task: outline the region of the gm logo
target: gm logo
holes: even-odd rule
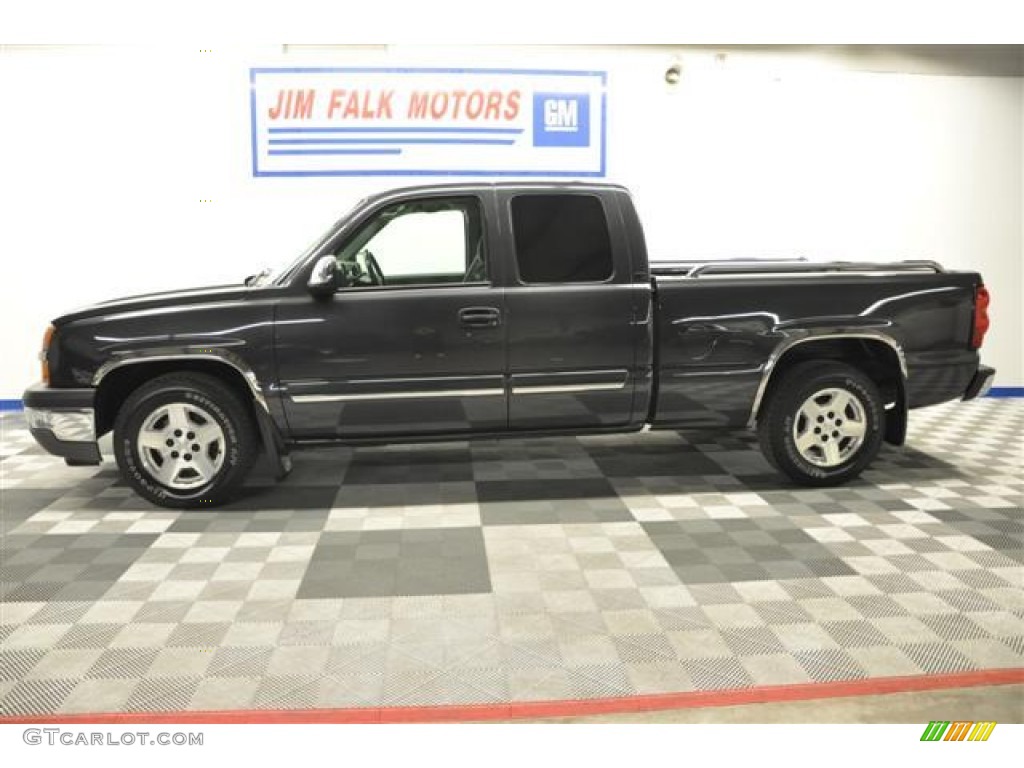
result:
[[[534,93],[533,102],[533,146],[574,147],[586,147],[590,145],[590,103],[589,94]]]

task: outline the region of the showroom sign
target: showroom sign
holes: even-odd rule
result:
[[[416,68],[255,68],[250,70],[252,166],[253,176],[405,175],[410,176],[451,175],[482,176],[596,177],[605,176],[606,97],[604,72],[547,70]]]

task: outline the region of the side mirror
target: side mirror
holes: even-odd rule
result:
[[[247,287],[251,287],[259,285],[264,278],[268,277],[271,273],[271,269],[269,267],[261,270],[259,273],[247,276],[244,281],[244,285]]]
[[[336,259],[333,255],[325,255],[318,259],[315,264],[307,285],[310,292],[318,296],[325,296],[334,293],[339,286],[339,276]]]

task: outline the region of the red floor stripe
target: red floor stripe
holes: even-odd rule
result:
[[[561,717],[780,702],[1024,683],[1024,667],[908,677],[896,677],[849,681],[768,686],[721,691],[670,693],[593,699],[434,706],[288,710],[245,710],[186,712],[75,714],[15,717],[0,717],[0,724],[35,723],[71,724],[76,723],[119,724],[149,723],[202,724],[308,724],[453,722]]]

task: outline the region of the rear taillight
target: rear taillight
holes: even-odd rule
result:
[[[53,325],[49,325],[45,332],[41,351],[39,357],[41,364],[41,376],[43,383],[49,384],[50,380],[50,374],[48,362],[48,353],[52,340],[55,329]]]
[[[973,329],[971,343],[972,349],[979,349],[982,345],[986,334],[990,325],[988,310],[990,302],[990,296],[988,291],[984,285],[979,285],[976,289],[973,322]]]

